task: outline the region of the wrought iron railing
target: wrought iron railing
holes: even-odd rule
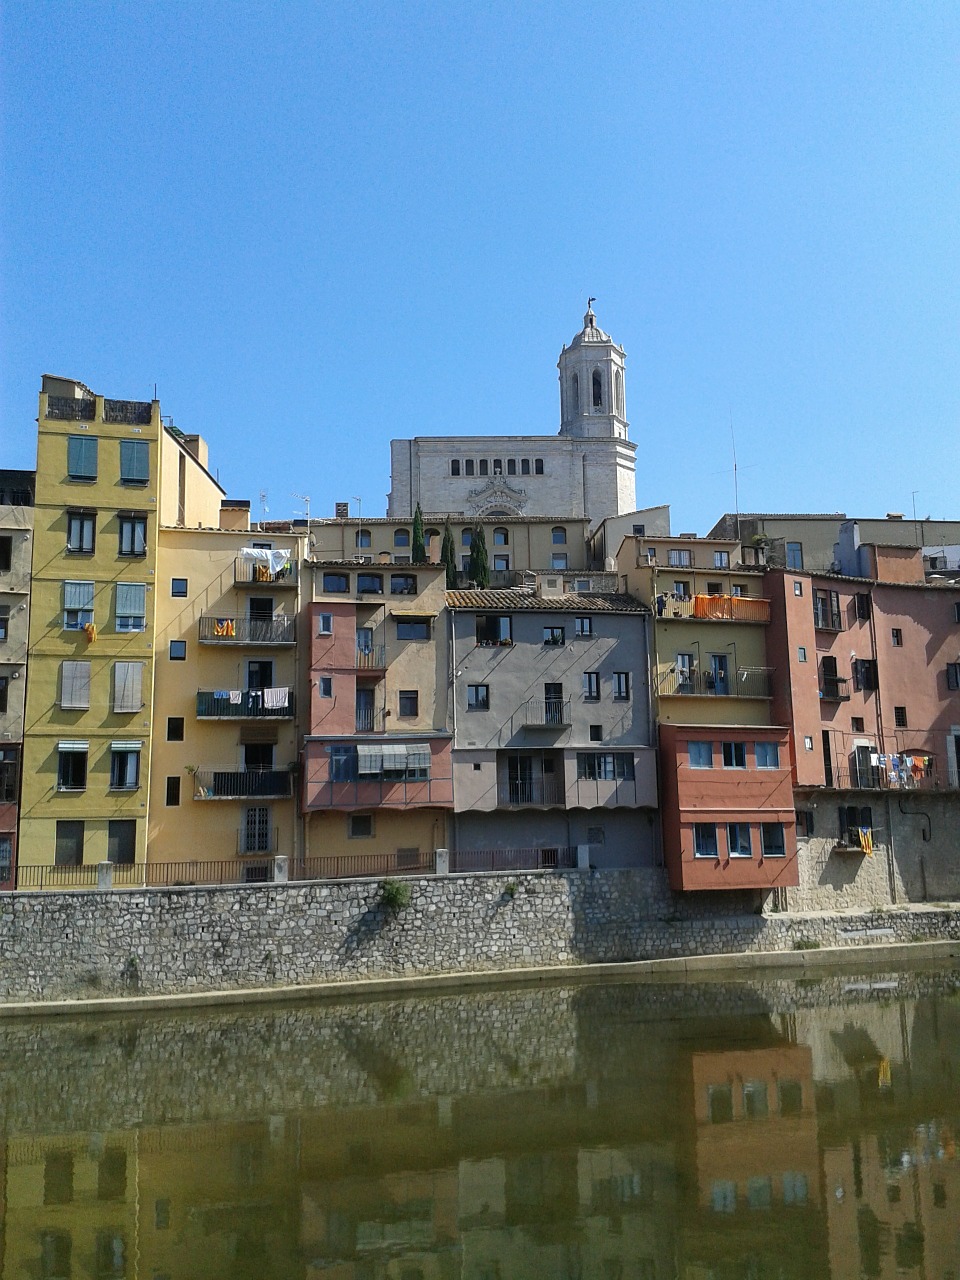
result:
[[[385,721],[383,709],[357,708],[355,712],[355,732],[383,732]]]
[[[293,644],[295,640],[295,618],[284,616],[269,618],[231,616],[227,615],[203,615],[199,620],[199,638],[202,643],[231,644]]]
[[[55,396],[48,396],[47,403],[47,415],[48,419],[87,421],[91,421],[95,418],[96,402],[94,398],[82,398]]]
[[[141,402],[105,399],[103,403],[103,422],[108,423],[138,425],[148,425],[151,421],[152,406],[149,402]]]
[[[558,780],[529,780],[514,779],[498,784],[498,804],[502,806],[546,805],[561,805],[565,803],[565,794],[563,785]]]
[[[298,562],[292,559],[275,571],[267,564],[241,557],[237,557],[234,564],[234,585],[271,586],[277,588],[295,588],[298,583]]]
[[[679,696],[772,698],[772,682],[773,668],[745,668],[732,670],[723,675],[718,675],[711,671],[703,672],[695,670],[681,669],[668,671],[659,676],[658,689],[661,696]]]
[[[948,779],[944,780],[938,773],[935,762],[930,765],[919,765],[916,769],[905,764],[894,769],[892,758],[888,756],[884,765],[871,766],[831,767],[826,770],[825,787],[835,790],[926,791],[957,790],[957,784]],[[919,757],[926,760],[934,757]]]
[[[577,852],[575,847],[560,847],[465,850],[450,851],[450,870],[459,873],[551,870],[576,868],[577,862]]]
[[[656,614],[662,618],[688,618],[706,621],[724,621],[770,623],[770,601],[755,597],[699,594],[691,597],[678,597],[659,595],[656,600]]]
[[[850,697],[848,678],[823,676],[821,680],[820,693],[823,701],[840,702],[848,701]]]
[[[530,699],[522,706],[523,724],[529,727],[557,728],[571,725],[571,704],[569,700],[561,698],[548,698],[546,699]]]
[[[196,718],[205,719],[243,719],[292,718],[295,714],[295,695],[293,689],[288,687],[278,687],[273,689],[197,691]]]
[[[278,770],[258,769],[231,771],[197,769],[194,774],[194,799],[199,800],[263,798],[283,799],[292,796],[292,770]]]
[[[378,854],[356,854],[310,857],[297,862],[290,861],[290,880],[315,880],[357,878],[376,878],[435,873],[435,855],[433,851],[400,850]]]
[[[357,647],[355,657],[355,665],[357,670],[382,670],[385,666],[385,645],[373,645],[368,647]]]

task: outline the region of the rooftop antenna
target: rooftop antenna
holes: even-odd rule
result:
[[[916,490],[912,492],[912,499],[913,515],[915,539],[917,540],[917,545],[923,546],[920,538],[916,510],[916,497],[920,490]]]
[[[294,492],[290,495],[293,496],[304,503],[307,526],[308,530],[310,525],[310,506],[311,500],[309,496]]]
[[[731,407],[729,411],[733,458],[733,469],[735,496],[736,530],[736,537],[739,542],[741,536],[738,487],[738,467],[735,437]]]
[[[269,512],[269,508],[267,504],[267,492],[264,488],[259,491],[259,499],[262,513],[262,517],[266,516]]]

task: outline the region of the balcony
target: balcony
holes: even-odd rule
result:
[[[934,758],[920,755],[919,759],[930,759],[932,763],[915,771],[907,764],[903,757],[887,756],[884,767],[868,765],[836,767],[827,766],[825,776],[825,788],[839,791],[860,790],[909,792],[914,791],[930,792],[957,789],[957,784],[949,779],[945,780],[939,775]],[[894,758],[898,761],[897,768],[893,768]]]
[[[744,667],[720,676],[711,671],[704,672],[684,669],[672,670],[661,675],[658,686],[660,696],[771,698],[773,669]]]
[[[385,645],[373,645],[366,647],[357,647],[355,657],[355,668],[359,671],[381,671],[385,669]]]
[[[91,421],[95,418],[96,402],[94,398],[82,398],[55,396],[48,396],[47,405],[47,419],[85,421]]]
[[[850,697],[848,679],[839,677],[823,677],[821,681],[820,696],[823,701],[839,703],[849,701]]]
[[[295,641],[295,618],[286,616],[268,617],[241,617],[220,615],[216,616],[202,616],[199,621],[199,639],[201,643],[240,645],[293,645]]]
[[[661,594],[656,599],[657,618],[672,619],[679,618],[706,621],[729,621],[768,624],[770,620],[770,602],[765,599],[741,596],[699,594],[693,597],[670,598]]]
[[[498,785],[498,806],[505,807],[565,805],[565,795],[563,786],[558,779],[511,779]]]
[[[103,421],[107,423],[137,425],[149,425],[151,421],[152,407],[150,402],[139,402],[119,400],[103,399]]]
[[[205,769],[197,769],[194,774],[194,800],[267,799],[286,799],[292,795],[293,773],[290,769],[280,770],[250,770],[228,771]]]
[[[833,609],[823,602],[815,600],[813,605],[814,625],[816,629],[836,632],[843,631],[842,618],[839,609]]]
[[[383,732],[385,728],[385,718],[383,709],[363,708],[357,707],[355,713],[355,731],[363,733]]]
[[[572,723],[570,700],[557,698],[531,699],[521,706],[522,723],[529,728],[543,728],[552,729],[566,727]]]
[[[237,719],[292,719],[295,714],[295,695],[293,689],[288,687],[278,687],[270,689],[197,691],[196,719],[232,720]]]
[[[275,567],[269,562],[237,557],[234,564],[234,585],[239,587],[252,586],[257,588],[270,587],[276,589],[296,589],[298,585],[298,563],[293,559],[286,560]]]

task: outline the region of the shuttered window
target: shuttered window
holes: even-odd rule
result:
[[[98,447],[98,441],[97,437],[81,436],[70,436],[68,440],[67,472],[70,479],[93,480],[97,479]]]
[[[146,441],[120,440],[120,477],[121,483],[128,484],[145,485],[149,479],[149,447]]]
[[[91,663],[87,661],[64,661],[61,665],[61,688],[60,705],[61,709],[90,709],[90,677]]]
[[[79,630],[94,621],[94,582],[65,581],[63,585],[64,591],[64,607],[63,628],[69,630]]]
[[[142,707],[142,680],[143,662],[116,662],[114,666],[114,688],[113,709],[114,713],[138,713]]]
[[[117,632],[136,632],[145,630],[146,596],[146,585],[138,583],[117,583],[115,604],[116,628]]]

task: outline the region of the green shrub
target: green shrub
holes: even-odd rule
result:
[[[396,913],[410,905],[412,894],[409,884],[395,880],[386,880],[381,884],[380,901],[381,905],[389,911]]]
[[[802,938],[794,941],[793,946],[793,950],[811,950],[820,949],[821,943],[816,940]]]

